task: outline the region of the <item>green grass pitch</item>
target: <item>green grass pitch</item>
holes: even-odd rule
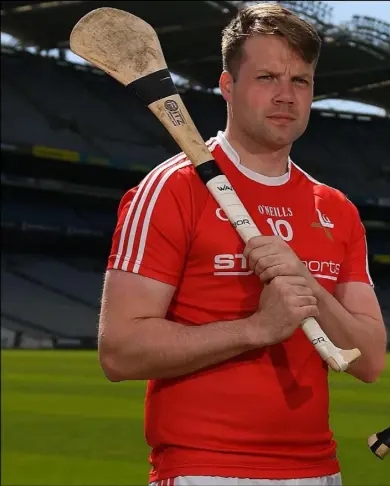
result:
[[[147,460],[149,449],[144,440],[143,423],[143,406],[145,382],[110,383],[104,378],[99,365],[96,352],[72,351],[50,351],[2,350],[2,451],[1,474],[3,486],[28,485],[128,485],[146,485],[149,466]],[[390,457],[381,462],[367,448],[367,436],[390,425],[390,356],[388,356],[387,370],[375,384],[364,384],[345,374],[331,373],[331,419],[332,427],[339,445],[339,455],[343,472],[343,482],[345,486],[371,485],[390,485]]]

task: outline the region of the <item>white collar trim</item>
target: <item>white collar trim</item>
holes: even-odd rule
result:
[[[226,138],[224,132],[218,131],[216,138],[217,143],[219,144],[227,156],[237,168],[243,174],[250,179],[261,184],[269,186],[280,186],[288,182],[290,178],[292,161],[289,157],[288,161],[288,171],[284,174],[280,176],[271,177],[260,174],[242,165],[238,153],[234,149]]]

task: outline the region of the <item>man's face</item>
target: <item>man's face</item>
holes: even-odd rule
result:
[[[221,75],[220,86],[222,94],[230,106],[231,123],[236,130],[243,132],[257,143],[275,150],[280,149],[291,144],[303,134],[308,124],[313,95],[313,87],[314,65],[307,63],[291,51],[285,39],[272,35],[268,36],[262,35],[248,39],[243,46],[243,57],[234,83],[231,75],[225,72]]]

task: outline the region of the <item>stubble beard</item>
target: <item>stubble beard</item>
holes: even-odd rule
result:
[[[256,122],[256,125],[252,124],[253,125],[248,124],[244,131],[249,140],[251,140],[260,147],[265,148],[267,147],[273,150],[279,150],[287,146],[290,146],[300,135],[294,129],[290,136],[281,136],[274,130],[270,127],[266,127],[266,121]]]

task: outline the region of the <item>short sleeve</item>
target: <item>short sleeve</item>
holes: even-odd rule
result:
[[[357,208],[351,201],[347,200],[347,212],[346,217],[350,224],[350,235],[346,246],[345,257],[341,265],[338,283],[343,283],[355,281],[368,283],[373,287],[373,283],[369,272],[368,259],[368,252],[365,227],[362,222]]]
[[[191,197],[188,179],[181,169],[190,163],[183,162],[174,164],[163,164],[149,173],[137,187],[130,190],[124,195],[119,205],[117,223],[113,234],[111,250],[108,260],[108,269],[116,269],[135,273],[176,286],[179,282],[185,262],[191,236]]]

